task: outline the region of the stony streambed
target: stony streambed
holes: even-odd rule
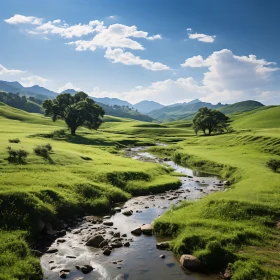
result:
[[[136,197],[129,200],[123,205],[116,205],[114,215],[102,217],[88,216],[75,218],[76,224],[58,233],[59,237],[52,243],[48,251],[41,258],[41,265],[44,272],[44,279],[73,279],[77,280],[86,279],[125,279],[140,280],[158,279],[167,280],[174,279],[179,280],[183,279],[192,280],[217,279],[217,277],[191,273],[182,269],[176,257],[169,251],[158,250],[156,244],[165,240],[151,235],[150,224],[173,204],[177,204],[184,200],[196,200],[212,192],[223,190],[223,183],[216,177],[208,174],[196,172],[190,169],[179,166],[168,159],[163,161],[144,151],[145,147],[130,148],[125,151],[126,156],[139,160],[163,163],[173,167],[175,171],[183,173],[187,177],[181,177],[182,185],[179,190],[169,191],[162,194]]]

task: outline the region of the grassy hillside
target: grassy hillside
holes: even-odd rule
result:
[[[271,128],[279,128],[280,126],[280,106],[266,106],[254,110],[237,115],[233,117],[234,121],[234,125],[237,129],[240,128],[246,129]]]
[[[279,269],[280,257],[279,249],[280,233],[277,225],[280,215],[280,174],[273,172],[264,165],[271,158],[280,159],[280,136],[279,121],[280,107],[269,108],[265,107],[236,116],[232,124],[237,131],[233,133],[208,137],[190,137],[184,141],[172,146],[150,148],[155,152],[163,156],[170,155],[179,163],[219,174],[232,184],[226,191],[210,195],[197,202],[188,203],[184,202],[179,208],[174,208],[155,221],[155,228],[158,233],[171,235],[173,239],[172,248],[177,254],[190,253],[195,255],[212,270],[219,270],[232,262],[233,280],[262,279],[280,279]]]
[[[167,189],[177,188],[180,184],[179,179],[171,175],[171,171],[159,165],[151,163],[146,164],[118,155],[119,150],[127,145],[146,145],[154,143],[150,139],[143,137],[118,134],[112,132],[92,131],[82,128],[77,132],[78,136],[72,136],[61,130],[66,128],[63,122],[54,123],[49,119],[41,115],[31,114],[0,104],[0,170],[0,223],[2,230],[0,234],[0,279],[41,279],[38,259],[33,258],[25,240],[34,241],[41,230],[40,225],[49,222],[54,226],[58,225],[60,218],[66,220],[75,214],[90,213],[94,214],[105,213],[111,209],[111,202],[126,201],[131,195],[161,192]],[[7,159],[8,155],[7,150],[8,145],[16,150],[23,149],[29,153],[25,164],[10,163]],[[140,122],[107,116],[105,126],[112,128],[117,125],[140,124]],[[34,147],[49,144],[53,147],[48,159],[34,154]],[[19,138],[21,143],[9,143],[9,139]],[[19,228],[25,232],[18,232]]]
[[[228,105],[219,109],[221,112],[227,115],[232,114],[236,114],[248,111],[250,111],[257,108],[265,106],[261,103],[256,101],[250,100],[246,101],[244,101],[235,103],[230,105]]]
[[[213,109],[217,109],[225,106],[220,103],[216,105],[209,103],[198,101],[199,102],[191,103],[181,103],[168,106],[164,107],[160,109],[154,110],[148,113],[149,116],[159,121],[173,121],[183,119],[192,119],[195,114],[198,110],[199,108],[203,107],[207,107]]]

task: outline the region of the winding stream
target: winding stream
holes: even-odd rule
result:
[[[105,220],[113,222],[113,226],[106,226],[90,222],[90,217],[81,219],[79,224],[70,231],[62,238],[62,242],[55,241],[51,246],[52,249],[57,249],[57,252],[50,254],[44,254],[41,258],[41,264],[44,274],[44,279],[54,280],[60,279],[59,272],[64,269],[69,270],[69,274],[65,278],[74,280],[87,279],[94,279],[119,280],[117,279],[148,280],[156,279],[167,280],[173,279],[180,280],[203,280],[218,279],[218,277],[191,273],[182,269],[176,257],[169,251],[161,251],[156,248],[156,243],[164,241],[157,237],[144,235],[138,236],[133,236],[130,232],[135,228],[144,224],[149,224],[169,208],[171,204],[176,204],[183,200],[196,200],[212,192],[222,190],[223,187],[218,177],[208,174],[195,171],[178,165],[172,161],[166,160],[164,164],[171,166],[175,171],[188,175],[185,177],[180,177],[182,184],[179,190],[165,192],[164,194],[136,197],[131,199],[121,206],[122,210],[133,210],[133,215],[126,216],[119,212],[109,217],[105,217]],[[130,247],[114,248],[110,256],[104,256],[101,249],[85,246],[85,239],[89,234],[101,230],[106,236],[110,240],[115,233],[116,236],[123,235],[123,242],[130,241]],[[150,154],[144,151],[145,147],[126,149],[126,155],[136,160],[150,161],[154,162],[163,163],[161,160]],[[74,266],[86,264],[91,265],[94,269],[89,274],[84,274]],[[166,255],[164,259],[158,257],[163,254]]]

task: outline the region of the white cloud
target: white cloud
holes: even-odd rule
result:
[[[15,75],[25,73],[25,71],[12,69],[8,69],[4,67],[4,66],[0,64],[0,76],[3,75]]]
[[[37,24],[39,25],[34,28],[26,31],[32,35],[41,35],[44,40],[49,40],[49,36],[45,35],[57,35],[67,39],[75,37],[80,37],[95,33],[92,39],[88,40],[79,40],[68,42],[66,44],[75,46],[75,51],[85,51],[87,50],[94,51],[98,48],[102,48],[107,49],[105,56],[106,57],[115,63],[119,62],[128,65],[140,65],[147,69],[155,71],[169,69],[169,67],[161,63],[142,59],[129,52],[124,52],[120,49],[145,50],[142,44],[136,40],[140,38],[152,41],[155,40],[162,39],[162,35],[158,34],[149,36],[148,32],[140,30],[138,30],[136,26],[129,26],[117,23],[105,26],[103,22],[96,20],[91,21],[87,24],[81,24],[69,25],[60,19],[57,19],[52,21],[44,22],[40,19],[33,17],[28,17],[20,15],[17,15],[12,18],[4,21],[11,23],[18,23],[16,24],[24,23]],[[118,50],[111,50],[111,48],[118,48]],[[110,16],[109,18],[115,18],[115,16]]]
[[[278,70],[274,63],[268,62],[263,59],[258,59],[255,55],[243,56],[234,55],[230,50],[225,49],[213,53],[204,60],[200,55],[186,60],[182,67],[207,67],[202,80],[197,81],[190,77],[174,79],[170,79],[153,83],[147,87],[139,86],[127,91],[121,92],[108,92],[96,89],[91,93],[94,96],[105,96],[122,98],[132,102],[137,102],[146,99],[160,102],[164,104],[168,104],[187,101],[191,99],[199,98],[201,100],[214,103],[222,102],[223,103],[232,103],[245,100],[258,100],[267,104],[272,104],[276,102],[280,102],[280,91],[268,90],[274,85],[273,73]]]
[[[153,40],[162,39],[162,36],[160,34],[156,34],[158,35],[155,35],[147,37],[148,40]]]
[[[65,90],[72,89],[77,90],[75,91],[80,91],[82,90],[78,87],[77,87],[70,82],[68,82],[62,86],[58,88],[58,91],[59,93]]]
[[[192,31],[192,28],[187,28],[187,31]]]
[[[216,37],[215,35],[211,36],[212,35],[201,34],[196,33],[192,34],[189,34],[189,38],[191,39],[195,39],[201,42],[208,43],[212,43],[214,42]]]
[[[41,24],[40,26],[36,27],[35,31],[39,34],[55,34],[65,38],[81,37],[95,32],[99,30],[103,27],[103,22],[97,21],[92,21],[88,23],[90,24],[82,24],[80,23],[75,25],[69,26],[69,25],[65,23],[61,24],[61,20],[56,20],[52,22],[50,21],[46,23]]]
[[[36,85],[45,86],[48,81],[48,80],[39,76],[30,76],[28,77],[24,77],[19,80],[21,80],[21,84],[26,87],[30,87],[34,85]]]
[[[196,56],[195,56],[191,58],[186,59],[184,63],[180,65],[183,67],[199,67],[208,66],[204,64],[206,63],[205,62],[202,56],[200,55]]]
[[[130,38],[142,38],[150,40],[161,39],[161,35],[157,34],[158,35],[148,36],[148,32],[138,30],[136,26],[128,26],[121,24],[113,24],[108,27],[105,27],[96,35],[90,40],[82,40],[74,41],[67,44],[76,45],[76,51],[82,51],[89,50],[94,51],[97,47],[104,48],[112,47],[113,48],[126,48],[136,50],[143,50],[144,48],[140,43],[135,40]]]
[[[108,48],[105,53],[105,57],[114,63],[121,63],[127,65],[139,65],[143,67],[144,68],[154,71],[168,70],[171,69],[167,66],[161,63],[157,62],[153,62],[149,60],[145,59],[142,59],[138,56],[136,56],[130,52],[124,52],[122,49],[118,48],[114,49]]]
[[[33,16],[25,16],[17,14],[12,17],[3,21],[7,22],[5,23],[12,24],[28,24],[39,25],[41,24],[43,20],[42,18],[38,18]]]
[[[166,105],[171,104],[177,102],[185,102],[197,98],[198,95],[202,97],[205,92],[204,89],[200,85],[195,82],[193,78],[189,77],[185,78],[180,78],[176,80],[172,80],[170,79],[152,83],[152,84],[146,87],[141,86],[137,86],[128,91],[120,92],[113,92],[103,91],[96,87],[90,94],[91,96],[98,97],[106,97],[104,96],[119,98],[127,100],[134,103],[144,100],[151,100],[159,102]]]
[[[116,19],[118,17],[116,15],[112,15],[107,18],[111,19]]]

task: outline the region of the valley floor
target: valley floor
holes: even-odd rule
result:
[[[173,240],[172,245],[174,252],[179,254],[186,253],[193,254],[210,269],[219,272],[230,263],[233,274],[232,279],[280,279],[279,264],[280,264],[279,231],[276,226],[280,216],[280,174],[270,171],[265,165],[266,161],[272,158],[280,159],[280,122],[275,120],[280,112],[279,107],[269,108],[265,118],[263,110],[235,116],[232,125],[236,132],[229,134],[209,137],[195,136],[188,121],[161,124],[147,123],[107,116],[99,132],[80,129],[75,137],[64,131],[65,127],[63,122],[54,123],[41,115],[31,114],[0,104],[0,223],[2,230],[0,234],[0,279],[42,279],[38,260],[33,256],[29,245],[34,243],[43,227],[49,223],[58,228],[60,219],[66,220],[73,215],[86,213],[97,214],[109,211],[113,202],[125,201],[133,195],[155,193],[179,187],[180,181],[170,169],[153,163],[143,163],[121,156],[121,149],[129,146],[152,145],[156,142],[170,143],[167,147],[152,147],[151,151],[163,157],[169,156],[179,163],[219,174],[231,183],[225,192],[212,194],[196,202],[184,202],[178,207],[174,207],[155,222],[155,229],[158,234],[171,235]],[[15,149],[25,149],[29,154],[25,164],[12,164],[7,161],[7,149],[8,145]],[[53,149],[48,160],[34,154],[34,147],[50,143]],[[20,143],[9,143],[9,139],[20,138]],[[259,128],[254,121],[259,119]]]

